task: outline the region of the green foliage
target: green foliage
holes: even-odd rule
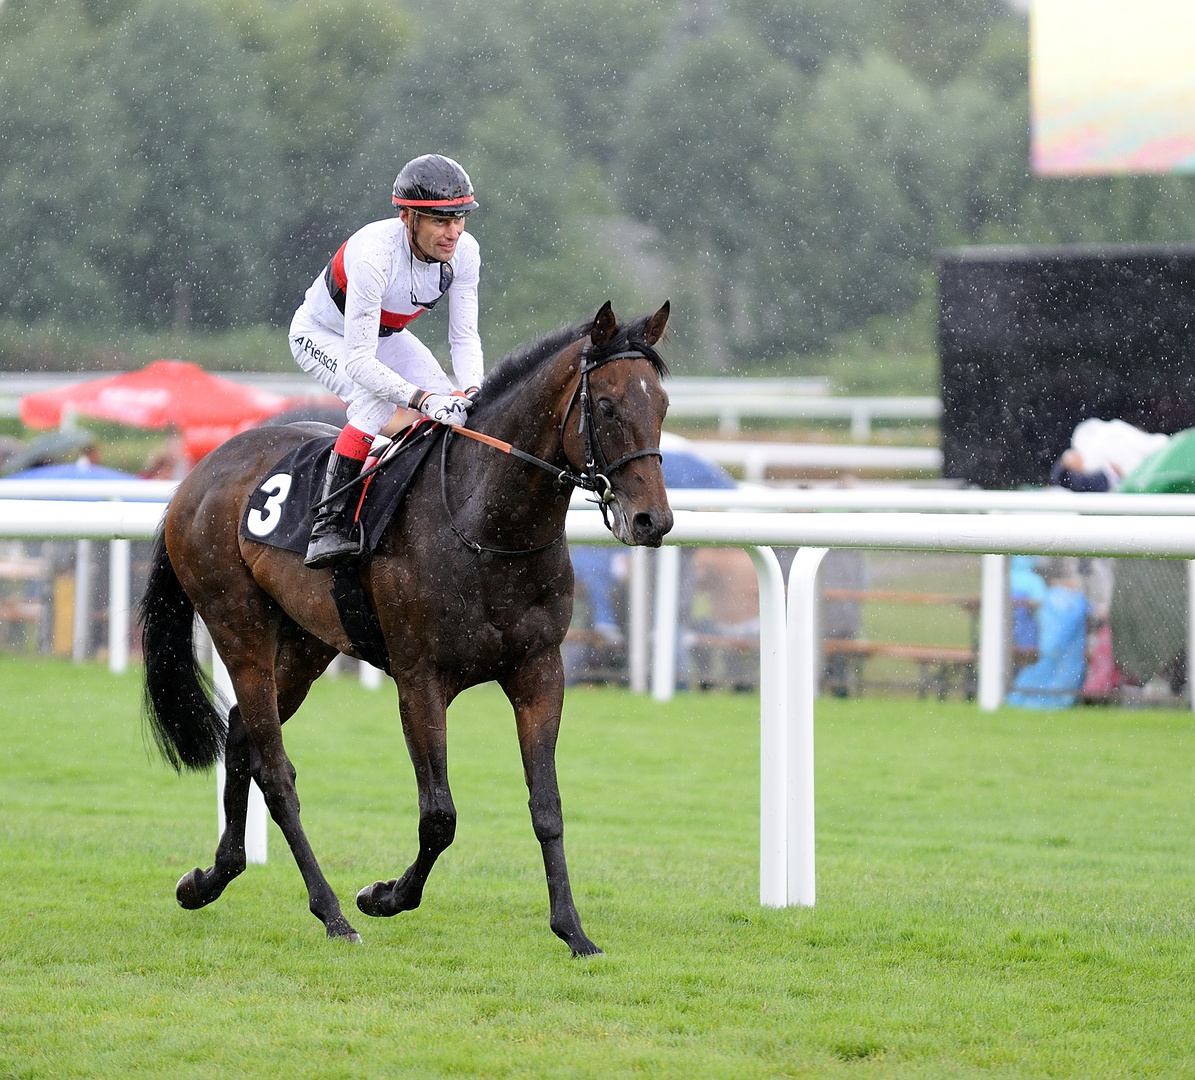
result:
[[[14,722],[0,728],[0,977],[0,1075],[22,1077],[665,1077],[1189,1077],[1195,1009],[1185,987],[1195,953],[1189,808],[1195,742],[1188,713],[1100,709],[980,714],[974,705],[875,700],[818,702],[818,906],[808,909],[758,906],[758,699],[748,695],[682,695],[667,705],[608,689],[569,692],[558,754],[573,887],[585,926],[607,955],[579,963],[549,931],[542,861],[531,829],[511,709],[493,685],[470,692],[451,707],[448,727],[458,835],[437,865],[418,911],[371,921],[351,907],[355,889],[401,871],[417,850],[416,792],[391,689],[370,694],[350,679],[322,680],[285,730],[311,843],[367,944],[356,949],[327,942],[279,832],[271,825],[269,864],[251,867],[211,907],[192,913],[175,904],[173,882],[197,863],[209,864],[216,840],[212,775],[180,777],[148,756],[138,727],[138,678],[110,676],[101,666],[0,659],[0,693]]]
[[[483,209],[469,225],[483,243],[482,320],[491,356],[539,331],[586,316],[609,295],[625,310],[644,310],[673,295],[680,370],[783,368],[883,319],[899,319],[922,303],[936,248],[974,243],[1187,240],[1195,233],[1195,179],[1040,180],[1028,176],[1028,22],[1000,0],[724,0],[566,0],[547,6],[533,0],[344,0],[264,0],[6,0],[0,9],[0,218],[11,270],[0,308],[9,325],[105,326],[115,333],[285,323],[327,258],[354,228],[390,213],[389,183],[403,161],[430,150],[453,154],[474,174]],[[17,365],[30,350],[10,336],[0,364]]]
[[[868,15],[864,5],[843,4],[837,0],[737,0],[730,8],[739,17],[753,26],[762,42],[780,59],[794,64],[807,74],[813,75],[833,56],[857,56],[863,44]]]
[[[281,196],[272,183],[272,162],[263,138],[268,128],[266,105],[253,56],[241,48],[226,23],[204,8],[157,0],[140,5],[135,16],[121,23],[108,44],[107,56],[88,74],[112,94],[118,113],[118,127],[100,136],[117,161],[111,185],[89,231],[89,247],[127,295],[134,320],[143,325],[196,322],[218,326],[252,319],[262,310],[270,291],[266,259],[272,221],[283,207]]]

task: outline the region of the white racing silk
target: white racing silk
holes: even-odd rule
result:
[[[404,407],[415,389],[428,389],[403,377],[402,362],[387,364],[378,359],[381,311],[412,317],[425,310],[411,300],[434,301],[440,296],[440,263],[425,263],[412,256],[405,225],[396,217],[367,224],[351,236],[344,248],[344,266],[347,278],[344,315],[329,295],[323,271],[316,277],[295,317],[295,326],[317,326],[343,338],[343,375],[377,397]],[[463,390],[482,383],[483,355],[478,329],[478,293],[480,254],[476,238],[464,231],[450,262],[454,273],[453,283],[440,303],[449,306],[448,339],[456,384]],[[411,334],[409,329],[398,332],[399,338]]]

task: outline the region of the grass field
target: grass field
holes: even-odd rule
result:
[[[358,887],[401,870],[414,853],[415,793],[391,692],[369,694],[347,679],[320,683],[288,731],[308,831],[325,869],[367,943],[359,948],[326,942],[280,834],[271,826],[269,865],[250,868],[211,909],[186,913],[173,900],[173,882],[195,863],[209,864],[216,836],[212,776],[176,777],[143,748],[136,677],[114,678],[101,668],[0,658],[0,1078],[23,1077],[1142,1077],[1195,1075],[1195,844],[1192,839],[1195,726],[1189,713],[1100,711],[979,713],[973,706],[896,700],[822,701],[818,708],[819,905],[813,910],[763,910],[757,905],[758,700],[745,695],[682,695],[665,707],[613,690],[570,691],[559,757],[573,883],[586,929],[607,955],[579,962],[549,933],[542,867],[530,827],[509,708],[492,687],[470,692],[450,712],[451,767],[459,816],[457,842],[440,860],[420,910],[384,922],[366,919],[351,904]]]

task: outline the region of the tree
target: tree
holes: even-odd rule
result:
[[[758,358],[760,273],[773,224],[784,205],[760,196],[759,173],[773,141],[773,129],[782,112],[807,94],[805,81],[795,67],[776,60],[745,26],[730,22],[716,32],[681,42],[662,64],[646,72],[632,85],[614,182],[623,207],[633,216],[654,226],[666,250],[687,266],[696,284],[694,305],[701,313],[707,360],[720,367],[736,359]]]
[[[0,160],[0,223],[6,243],[9,287],[0,291],[0,313],[28,321],[55,314],[69,321],[79,311],[108,313],[120,300],[103,267],[80,249],[79,238],[104,189],[105,161],[88,133],[111,125],[112,102],[85,74],[99,35],[81,6],[69,3],[10,3],[0,11],[0,144],[6,149]]]
[[[596,178],[576,169],[562,138],[528,113],[521,97],[511,96],[486,100],[467,129],[464,150],[483,207],[469,225],[482,244],[484,318],[488,347],[504,350],[563,324],[590,318],[608,298],[623,317],[649,306],[649,301],[635,295],[615,271],[608,251],[602,248],[596,234],[602,227],[585,219],[602,205],[602,195],[593,193]]]
[[[208,327],[259,321],[266,315],[272,289],[269,259],[275,223],[285,207],[277,186],[278,162],[271,152],[264,88],[254,56],[239,46],[228,23],[210,9],[152,0],[116,26],[87,73],[113,97],[116,125],[98,133],[110,156],[109,188],[84,237],[86,249],[106,269],[129,300],[129,312],[144,325],[196,321]]]
[[[289,5],[254,30],[261,47],[272,138],[282,171],[275,184],[288,193],[288,206],[279,224],[276,243],[270,251],[274,282],[269,314],[276,321],[288,320],[321,263],[355,227],[353,213],[360,194],[359,178],[352,168],[361,146],[376,136],[364,116],[363,102],[371,86],[383,79],[409,46],[412,36],[410,19],[401,9],[382,0],[318,0],[310,4]]]

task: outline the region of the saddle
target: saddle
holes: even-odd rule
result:
[[[313,505],[320,493],[328,458],[339,432],[324,425],[295,424],[304,433],[314,436],[284,456],[252,493],[240,523],[241,537],[300,554],[306,551],[314,518]],[[349,502],[364,561],[372,555],[391,518],[396,513],[428,455],[444,437],[443,427],[420,421],[383,452],[382,462],[362,482],[359,496]],[[374,666],[390,674],[390,660],[378,619],[362,587],[358,565],[333,566],[331,592],[344,628],[358,654]],[[332,433],[323,437],[318,429]]]

